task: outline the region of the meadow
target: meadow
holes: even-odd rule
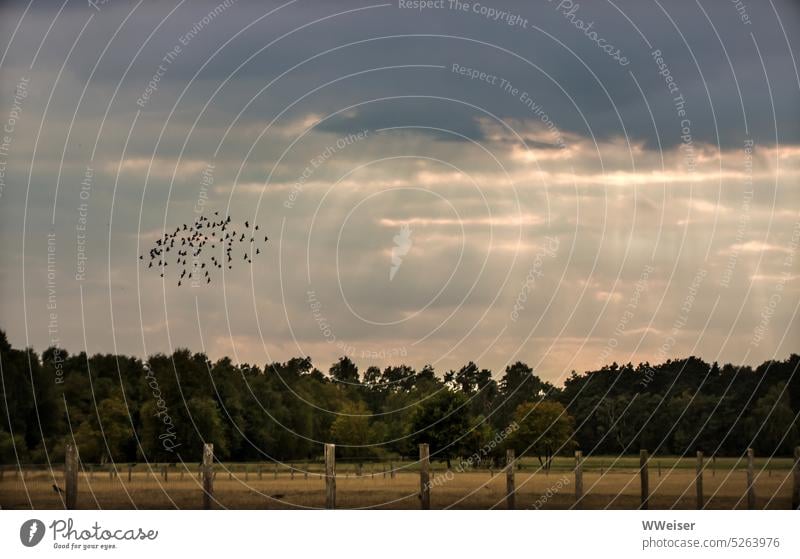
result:
[[[202,484],[198,464],[135,464],[110,465],[84,465],[79,475],[78,509],[196,509],[202,507]],[[325,482],[322,462],[289,464],[214,463],[214,508],[247,509],[300,509],[325,507]],[[419,509],[420,477],[416,461],[359,464],[337,463],[336,480],[336,507],[343,509]],[[430,467],[431,509],[506,509],[506,474],[504,470],[447,470],[445,463],[433,462]],[[591,456],[583,462],[584,509],[634,509],[640,506],[639,457]],[[543,471],[536,460],[527,457],[519,461],[516,473],[516,509],[569,509],[575,506],[573,458],[556,457],[549,472]],[[52,485],[63,488],[63,469],[29,466],[22,469],[5,465],[0,483],[0,505],[4,509],[59,509],[64,507],[62,496]],[[649,465],[650,509],[695,509],[695,460],[691,458],[652,457]],[[746,509],[746,460],[737,458],[707,459],[703,479],[707,509]],[[792,485],[792,459],[755,459],[756,508],[790,509]]]

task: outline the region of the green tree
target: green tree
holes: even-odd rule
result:
[[[329,369],[330,376],[337,382],[341,383],[344,385],[353,385],[359,383],[358,367],[347,356],[343,356],[333,365]]]
[[[471,428],[466,405],[468,399],[462,394],[443,389],[419,405],[412,418],[411,427],[415,444],[428,443],[431,449],[431,454],[443,457],[447,463],[447,467],[451,468],[451,458],[459,454],[464,445],[461,439]]]
[[[537,401],[544,397],[547,387],[527,364],[520,362],[516,362],[506,368],[505,373],[499,384],[499,393],[495,402],[497,408],[493,415],[496,428],[503,428],[511,422],[519,405],[525,402],[532,402]]]
[[[332,441],[338,445],[348,445],[352,447],[358,447],[369,444],[373,439],[373,431],[370,424],[370,413],[366,405],[360,402],[346,404],[332,424],[330,431]],[[348,458],[355,458],[360,461],[373,454],[369,448],[346,448],[339,451]]]
[[[78,426],[74,431],[74,439],[80,454],[81,461],[88,463],[96,463],[101,461],[105,455],[102,440],[102,435],[96,426],[96,422],[86,421]]]
[[[789,454],[798,442],[798,430],[795,415],[790,406],[788,393],[785,389],[786,385],[781,382],[769,388],[765,395],[758,399],[748,419],[747,429],[749,438],[754,439],[754,445],[761,454],[770,455],[774,453],[781,454]]]
[[[229,450],[228,443],[218,404],[212,398],[204,397],[194,397],[188,400],[186,407],[188,414],[191,419],[191,425],[187,422],[183,427],[186,439],[191,441],[190,446],[193,452],[198,458],[202,453],[202,443],[214,443],[214,454],[227,459]]]
[[[28,450],[22,435],[16,434],[12,437],[10,433],[0,427],[0,463],[5,464],[15,464],[27,462]]]
[[[133,433],[127,409],[121,395],[121,393],[105,399],[98,404],[97,411],[98,422],[97,431],[102,427],[101,436],[103,440],[101,463],[106,460],[119,461],[124,461],[126,448],[130,445]]]
[[[550,401],[527,402],[520,405],[514,414],[514,418],[517,428],[509,437],[508,444],[515,448],[520,456],[527,454],[535,455],[545,470],[549,470],[552,463],[552,458],[555,453],[570,448],[574,429],[574,421],[561,403]]]

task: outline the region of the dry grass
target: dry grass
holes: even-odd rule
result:
[[[79,508],[101,509],[192,509],[201,507],[202,494],[198,473],[170,468],[167,482],[161,475],[135,471],[128,482],[127,466],[120,466],[119,478],[104,472],[82,473],[79,480]],[[234,466],[233,472],[218,464],[214,487],[215,507],[237,509],[324,508],[324,481],[317,470],[306,477],[302,471],[295,473],[294,478],[285,470],[276,475],[266,467],[259,478],[255,467]],[[419,474],[407,469],[398,471],[394,478],[378,469],[378,473],[356,476],[352,469],[337,476],[337,508],[419,509]],[[431,508],[486,509],[505,509],[506,481],[504,472],[473,471],[448,475],[442,469],[432,475]],[[16,508],[63,509],[62,497],[51,487],[55,483],[63,488],[63,474],[59,471],[40,470],[25,472],[24,476],[6,471],[0,483],[0,506],[5,509]],[[574,474],[566,468],[545,473],[531,468],[516,472],[517,508],[565,509],[574,506]],[[639,476],[636,468],[620,467],[609,472],[607,467],[584,472],[585,497],[582,508],[634,509],[639,506]],[[677,463],[664,462],[661,474],[650,464],[651,509],[690,509],[695,507],[694,471]],[[720,509],[745,508],[746,472],[741,469],[723,469],[718,463],[715,471],[707,470],[703,479],[708,508]],[[789,508],[792,488],[791,470],[787,467],[757,470],[756,489],[758,508]]]

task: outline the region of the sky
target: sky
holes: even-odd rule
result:
[[[472,361],[497,372],[521,359],[551,382],[613,362],[661,362],[694,354],[708,361],[754,364],[798,352],[800,161],[800,7],[795,1],[628,1],[438,2],[290,1],[285,3],[237,1],[91,2],[38,0],[0,4],[0,236],[0,325],[13,345],[144,356],[184,347],[257,365],[308,355],[321,370],[346,353],[359,365],[432,364],[440,373]],[[138,260],[164,232],[216,212],[261,228],[271,239],[252,262],[218,272],[211,284],[178,286],[174,266],[161,275]]]

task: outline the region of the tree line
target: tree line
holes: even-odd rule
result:
[[[538,458],[546,468],[551,457],[581,448],[585,454],[634,454],[642,447],[661,454],[695,454],[740,455],[751,446],[761,455],[788,455],[799,442],[798,421],[800,402],[799,355],[793,354],[784,361],[768,361],[756,367],[710,364],[694,356],[654,365],[611,364],[595,371],[573,372],[560,387],[544,381],[524,362],[511,363],[499,376],[473,363],[439,374],[429,365],[418,370],[406,365],[360,369],[346,356],[322,372],[306,357],[264,365],[236,364],[226,357],[213,362],[205,355],[184,349],[151,356],[146,362],[127,355],[68,353],[52,346],[39,355],[32,349],[13,349],[0,329],[0,376],[3,399],[0,426],[0,463],[44,463],[63,459],[64,444],[75,440],[84,462],[189,461],[199,461],[203,442],[212,442],[221,461],[319,460],[324,442],[336,443],[339,459],[360,461],[415,456],[418,442],[429,442],[433,459],[452,461],[468,455],[490,463],[499,459],[506,447]]]

